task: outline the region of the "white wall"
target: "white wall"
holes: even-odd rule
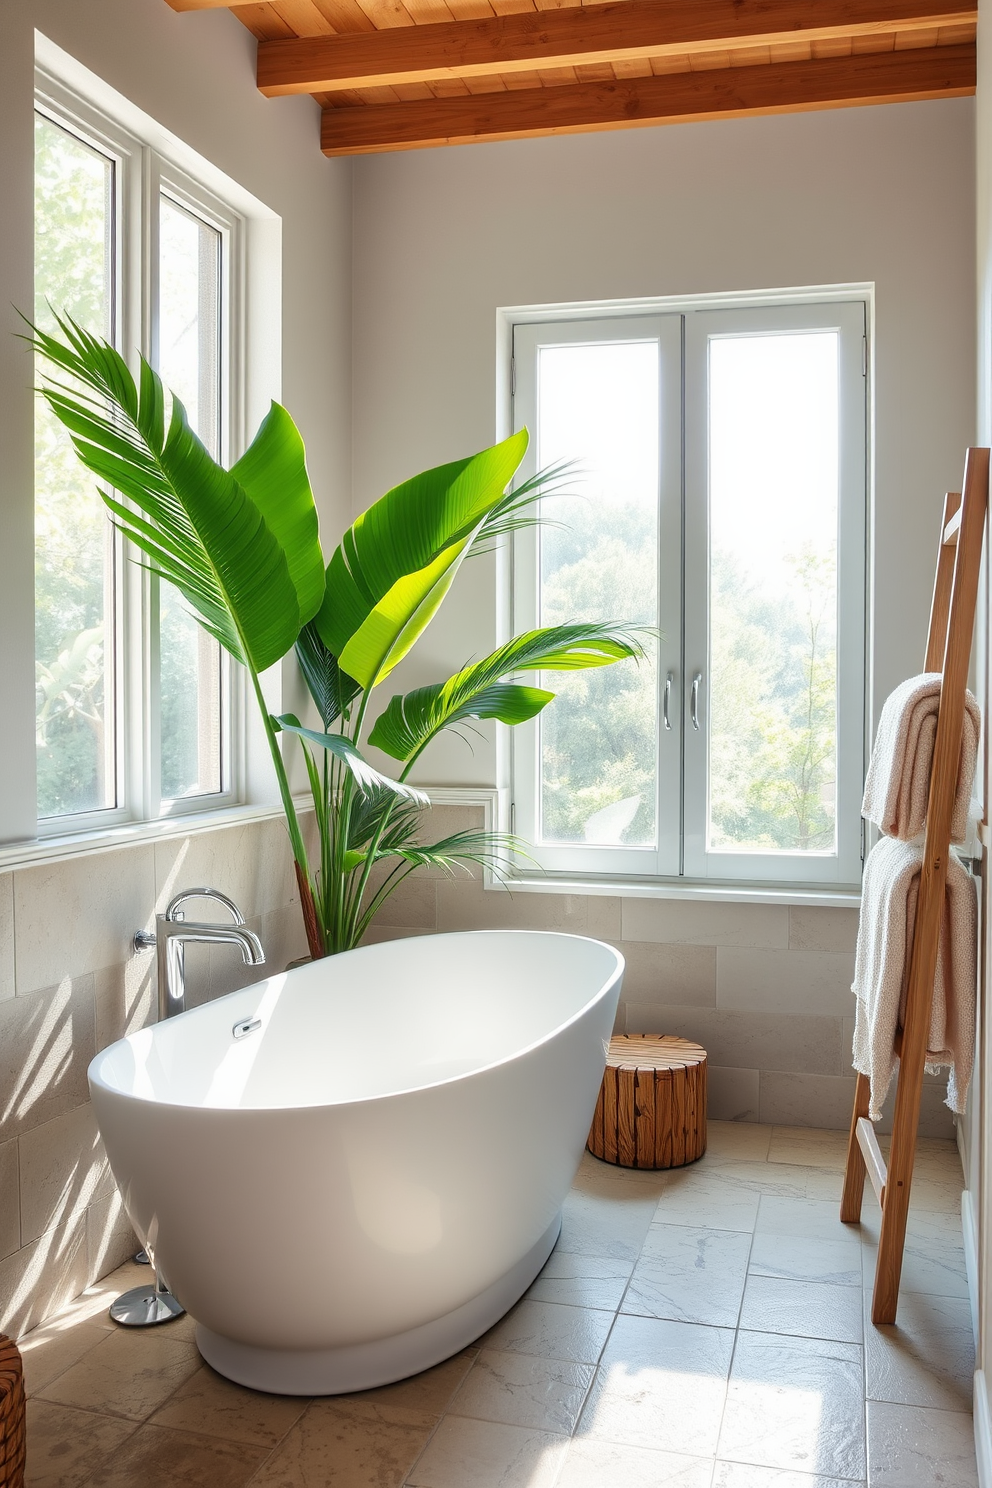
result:
[[[922,661],[942,493],[959,483],[965,446],[974,439],[974,255],[973,104],[965,100],[708,123],[362,158],[354,166],[355,507],[360,510],[396,480],[489,443],[498,431],[498,307],[868,282],[875,285],[874,699],[878,702]],[[850,1062],[855,911],[548,894],[484,895],[476,883],[424,885],[391,911],[395,929],[453,929],[500,923],[585,930],[618,943],[628,960],[620,1028],[685,1034],[710,1049],[712,1116],[829,1127],[847,1126],[853,1092]],[[433,680],[494,645],[497,598],[494,568],[478,561],[462,572],[440,620],[396,679],[401,688]],[[419,778],[426,783],[492,785],[497,766],[491,738],[471,752],[455,739],[426,754]],[[923,1131],[951,1135],[940,1083],[925,1088]]]
[[[0,0],[0,596],[0,822],[10,823],[20,800],[30,809],[33,750],[32,522],[33,378],[30,358],[11,333],[20,327],[12,307],[30,311],[32,300],[34,27],[282,217],[282,302],[255,308],[267,322],[282,320],[282,334],[263,377],[292,410],[306,438],[325,539],[330,547],[347,519],[350,501],[350,163],[323,159],[318,148],[318,109],[308,98],[267,103],[254,86],[254,42],[230,13],[178,16],[161,0]],[[41,1320],[122,1259],[133,1242],[95,1130],[87,1092],[85,1067],[98,1050],[151,1015],[150,957],[132,955],[130,940],[137,925],[150,925],[178,888],[210,881],[239,900],[277,971],[306,948],[284,827],[272,820],[226,827],[0,872],[0,1329],[16,1332]],[[194,995],[219,994],[246,979],[238,956],[198,958]]]
[[[687,125],[367,157],[355,161],[354,309],[355,365],[354,473],[357,510],[402,476],[485,445],[494,438],[497,390],[496,311],[500,306],[872,281],[876,284],[875,398],[876,422],[875,694],[878,699],[919,666],[924,640],[940,498],[959,482],[964,448],[974,435],[973,105],[965,100]],[[447,631],[430,641],[416,672],[418,682],[492,644],[495,599],[477,565],[452,600]],[[494,781],[493,753],[454,744],[425,758],[422,780]]]

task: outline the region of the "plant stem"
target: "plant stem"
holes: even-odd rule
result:
[[[253,667],[248,664],[246,668],[250,677],[268,742],[278,784],[294,859],[310,953],[314,959],[321,959],[326,953],[316,911],[307,855],[280,748],[258,676]]]

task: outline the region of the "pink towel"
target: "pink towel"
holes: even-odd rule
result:
[[[897,1063],[894,1048],[895,1030],[903,1025],[912,939],[922,863],[922,846],[884,837],[869,853],[865,868],[853,988],[857,1001],[852,1065],[871,1080],[870,1118],[877,1121]],[[929,1073],[950,1065],[947,1104],[956,1113],[963,1113],[974,1060],[977,970],[977,903],[975,882],[952,852],[949,856],[944,912],[941,924],[926,1068]]]
[[[941,682],[941,673],[925,673],[909,679],[892,692],[882,710],[866,779],[862,813],[888,836],[910,841],[924,830]],[[968,831],[968,811],[977,759],[982,714],[973,695],[968,691],[957,785],[950,840],[962,843]]]

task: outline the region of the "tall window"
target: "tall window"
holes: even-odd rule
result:
[[[236,767],[230,669],[217,644],[197,627],[177,592],[122,546],[107,517],[94,480],[79,466],[66,433],[38,398],[36,420],[36,636],[38,815],[42,830],[63,830],[225,804],[234,798]],[[43,88],[36,115],[36,211],[35,313],[38,324],[52,329],[54,311],[66,311],[84,327],[111,340],[130,359],[140,350],[154,363],[212,456],[231,459],[236,286],[240,221],[212,194],[119,127],[55,85]]]
[[[550,524],[514,539],[514,621],[517,628],[581,618],[627,621],[650,632],[645,662],[553,678],[558,700],[512,741],[515,824],[547,869],[562,874],[821,885],[855,884],[860,875],[860,796],[863,762],[865,502],[865,305],[858,301],[520,324],[514,329],[514,425],[530,427],[532,469],[564,458],[576,462],[569,495],[549,501]]]

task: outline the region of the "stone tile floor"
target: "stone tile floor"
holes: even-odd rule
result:
[[[149,1332],[119,1330],[106,1315],[111,1296],[148,1278],[148,1270],[128,1265],[85,1294],[62,1315],[22,1339],[29,1398],[28,1488],[402,1488],[841,1488],[977,1487],[970,1409],[973,1345],[959,1218],[961,1171],[953,1143],[920,1143],[898,1325],[875,1329],[867,1320],[879,1215],[869,1188],[861,1230],[841,1226],[836,1215],[846,1139],[833,1132],[712,1123],[705,1159],[687,1169],[655,1175],[612,1168],[586,1155],[566,1204],[560,1244],[524,1299],[476,1345],[417,1378],[361,1394],[311,1400],[262,1395],[229,1383],[201,1362],[188,1316]]]

